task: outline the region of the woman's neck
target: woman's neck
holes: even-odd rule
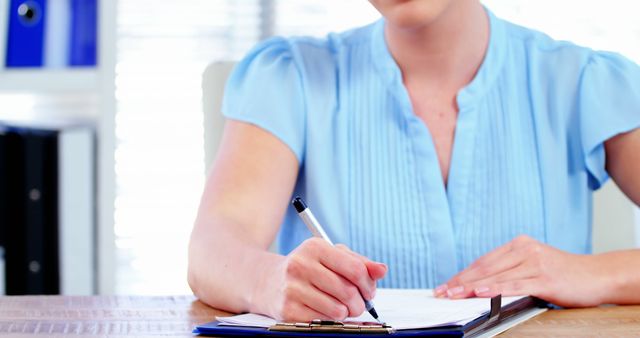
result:
[[[424,26],[409,29],[395,26],[387,21],[385,28],[385,36],[390,52],[400,68],[406,83],[407,79],[437,86],[443,86],[458,90],[468,84],[474,77],[483,61],[488,46],[489,36],[489,20],[481,4],[475,0],[456,0],[435,20]]]

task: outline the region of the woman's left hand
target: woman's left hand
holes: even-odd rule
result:
[[[520,236],[480,258],[445,284],[435,289],[436,297],[448,297],[454,299],[473,297],[492,297],[500,294],[504,296],[527,295],[535,296],[560,306],[573,307],[583,307],[599,305],[603,302],[608,287],[613,287],[607,280],[606,268],[599,266],[603,263],[589,255],[576,255],[556,249],[526,236]]]

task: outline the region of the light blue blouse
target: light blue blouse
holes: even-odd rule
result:
[[[383,35],[384,21],[321,39],[305,37],[272,39],[258,45],[235,69],[228,82],[223,107],[225,117],[254,124],[272,133],[291,149],[301,163],[294,194],[303,196],[335,242],[344,243],[359,253],[388,264],[389,272],[379,285],[383,287],[433,287],[445,281],[479,257],[522,233],[569,252],[590,253],[592,192],[606,181],[604,140],[640,126],[640,67],[619,55],[597,51],[554,40],[541,33],[503,21],[489,12],[491,33],[487,54],[474,80],[458,94],[459,115],[455,135],[448,187],[444,186],[432,138],[426,125],[415,115],[399,69],[388,50]],[[311,235],[290,207],[279,233],[280,251],[286,254]]]

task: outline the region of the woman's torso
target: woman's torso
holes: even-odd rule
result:
[[[443,182],[434,145],[428,128],[415,114],[397,66],[386,48],[382,31],[383,21],[345,33],[331,35],[325,40],[303,38],[271,42],[286,45],[299,76],[304,108],[299,139],[292,147],[302,163],[294,194],[303,196],[335,242],[345,243],[355,251],[389,265],[389,272],[379,285],[383,287],[432,287],[444,281],[485,253],[523,234],[571,252],[588,253],[591,246],[591,191],[607,179],[603,168],[604,154],[598,150],[591,159],[590,139],[585,141],[580,101],[581,81],[593,52],[502,21],[490,14],[491,36],[486,57],[475,79],[457,95],[459,110],[446,190]],[[279,237],[280,252],[287,253],[311,235],[291,208],[286,214]],[[225,110],[225,115],[260,125],[260,118],[245,118]],[[606,128],[613,134],[618,125]],[[277,129],[273,123],[269,130]]]

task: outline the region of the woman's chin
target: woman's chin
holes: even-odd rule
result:
[[[428,25],[438,19],[442,14],[454,0],[414,0],[406,1],[372,0],[371,2],[385,18],[387,22],[397,28],[410,30],[420,28]]]

